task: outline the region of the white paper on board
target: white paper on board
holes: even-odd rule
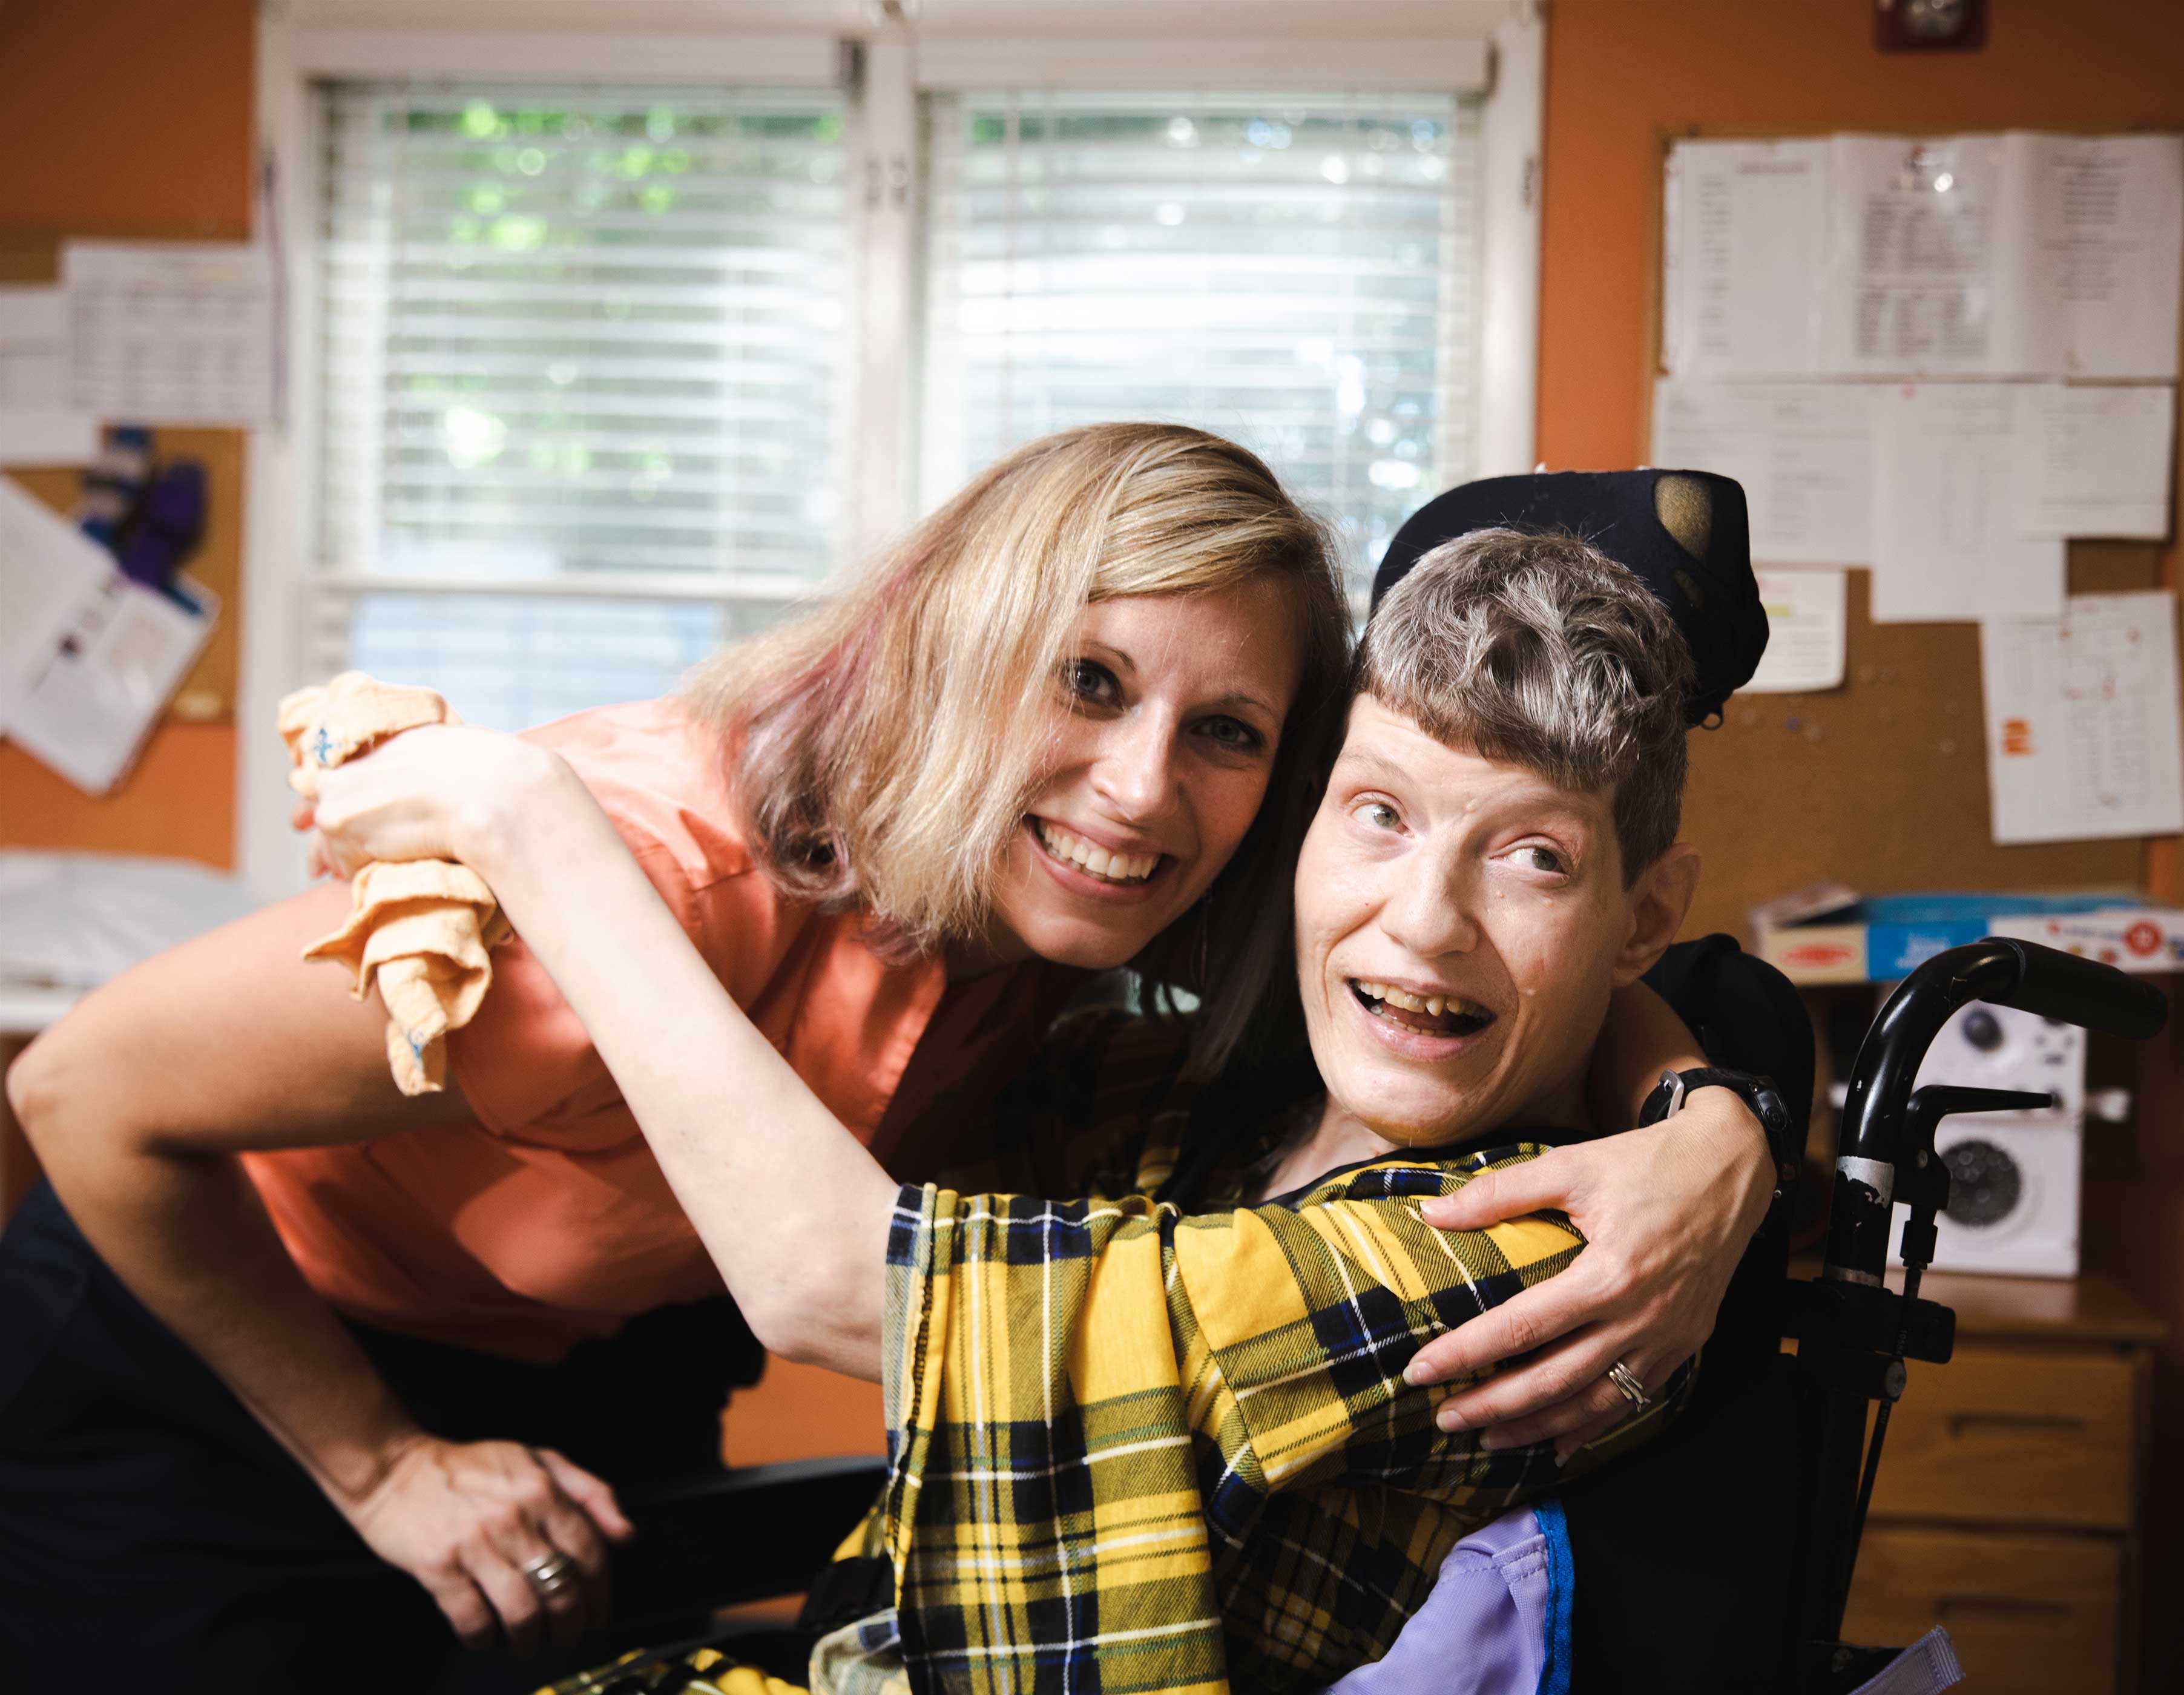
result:
[[[2014,135],[2009,137],[2031,209],[2025,254],[2030,295],[2061,343],[2061,360],[2036,368],[2077,377],[2173,381],[2178,374],[2180,284],[2184,284],[2184,137]]]
[[[1827,218],[1827,142],[1810,141],[1685,141],[1672,148],[1667,169],[1664,215],[1664,364],[1678,375],[1738,376],[1810,373],[1819,368],[1820,274]]]
[[[65,293],[59,287],[0,286],[0,466],[70,465],[86,463],[96,457],[100,443],[96,416],[75,408],[69,400],[69,319]]]
[[[218,609],[215,599],[186,578],[177,580],[178,592],[187,588],[198,603],[194,610],[115,571],[95,595],[80,606],[61,650],[44,666],[29,693],[14,705],[9,733],[22,748],[88,794],[109,794],[126,774],[169,700],[209,639]]]
[[[1897,384],[1875,399],[1875,523],[1871,615],[1875,623],[2061,616],[2065,595],[2067,548],[2059,538],[2026,538],[2017,533],[2014,481],[2018,473],[2015,386],[2003,383]]]
[[[2019,204],[2004,180],[2004,139],[1999,136],[1913,137],[1842,135],[1830,140],[1829,174],[1832,188],[1825,284],[1822,368],[1841,376],[1986,375],[2008,371],[2008,332],[2020,309],[2002,261],[2019,222]]]
[[[100,430],[96,417],[69,408],[12,408],[0,402],[0,467],[71,466],[89,464],[97,460],[100,449]]]
[[[245,244],[101,243],[71,242],[64,245],[62,264],[71,319],[71,395],[75,404],[117,421],[251,426],[265,422],[272,413],[276,298],[270,263],[263,250]]]
[[[2026,536],[2164,538],[2168,535],[2176,396],[2169,385],[2104,385],[2091,387],[2036,384],[2018,388],[2020,473],[2016,481],[2016,527]]]
[[[1664,182],[1663,365],[1677,376],[2040,377],[2169,382],[2178,377],[2180,292],[2184,290],[2184,137],[2170,135],[2068,136],[2015,131],[1935,137],[1838,135],[1821,141],[1680,141],[1671,148]]]
[[[1981,644],[1993,838],[1999,845],[2171,834],[2184,830],[2184,732],[2180,733],[2176,599],[2167,591],[2071,597],[2062,618],[1983,622]]]
[[[1843,570],[1758,568],[1756,572],[1760,598],[1769,620],[1769,640],[1754,677],[1741,687],[1739,693],[1788,693],[1832,689],[1843,684],[1846,669],[1847,574]]]
[[[1652,461],[1656,466],[1709,471],[1734,478],[1744,488],[1749,509],[1752,557],[1764,563],[1863,565],[1872,558],[1875,388],[1869,385],[1817,382],[1727,382],[1663,378],[1655,385]]]
[[[16,709],[28,694],[84,607],[119,573],[110,555],[12,480],[0,476],[0,732],[11,727]]]

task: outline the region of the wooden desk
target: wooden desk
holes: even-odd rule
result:
[[[2165,1334],[2160,1320],[2117,1285],[2095,1275],[2069,1281],[1929,1274],[1920,1292],[1957,1312],[1956,1356],[1947,1367],[1911,1364],[1908,1389],[1893,1413],[1845,1624],[1847,1641],[1907,1643],[1939,1623],[1954,1639],[1970,1695],[2138,1689],[2139,1558],[2153,1349]]]

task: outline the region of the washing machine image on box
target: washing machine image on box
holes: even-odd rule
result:
[[[1995,1113],[1945,1119],[1936,1135],[1936,1151],[1951,1175],[1949,1207],[1938,1218],[1934,1269],[2013,1275],[2074,1277],[2078,1270],[2081,1135],[2078,1125]],[[1908,1208],[1897,1207],[1896,1242]]]
[[[2085,1103],[2085,1032],[2020,1010],[1975,1002],[1958,1012],[1938,1034],[1918,1073],[1917,1082],[2048,1093],[2057,1105],[2037,1113],[1972,1113],[1944,1119],[1936,1133],[1936,1151],[1950,1174],[1950,1204],[1938,1220],[1935,1269],[2060,1277],[2077,1274],[2082,1128]],[[1908,1208],[1898,1206],[1892,1252]]]

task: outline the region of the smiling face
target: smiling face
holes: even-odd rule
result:
[[[1182,596],[1136,596],[1094,603],[1078,618],[1056,688],[1055,745],[999,875],[982,963],[1037,956],[1064,964],[1101,969],[1127,962],[1202,895],[1241,844],[1263,800],[1302,664],[1295,610],[1284,584],[1262,577],[1231,588]]]
[[[1509,1123],[1584,1125],[1582,1079],[1613,989],[1636,979],[1673,937],[1689,900],[1696,863],[1688,850],[1674,849],[1625,887],[1610,792],[1574,792],[1519,765],[1449,747],[1368,694],[1353,702],[1344,744],[1306,840],[1295,880],[1299,981],[1312,1047],[1333,1106],[1387,1143],[1417,1146],[1461,1140]]]

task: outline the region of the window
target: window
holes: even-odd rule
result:
[[[822,582],[839,555],[852,321],[844,97],[838,90],[571,87],[351,83],[328,86],[322,102],[317,594],[309,607],[312,671],[354,666],[441,689],[471,720],[511,729],[601,702],[666,693],[691,663]]]
[[[1050,431],[1106,418],[1157,417],[1193,423],[1245,442],[1341,529],[1359,589],[1398,525],[1424,496],[1469,475],[1474,464],[1479,243],[1477,100],[1409,95],[1157,94],[1043,91],[931,95],[927,102],[928,244],[922,491],[928,505],[999,454]]]
[[[515,728],[601,703],[663,693],[718,644],[764,627],[1005,451],[1049,431],[1110,417],[1185,421],[1245,441],[1341,531],[1356,589],[1404,516],[1429,493],[1482,469],[1480,415],[1530,381],[1529,326],[1503,335],[1485,304],[1529,300],[1490,241],[1492,160],[1513,155],[1507,103],[1484,97],[1488,52],[1479,40],[1323,42],[1240,65],[1234,42],[1164,40],[1157,63],[1187,94],[1133,88],[1134,46],[873,39],[853,77],[827,39],[301,31],[288,35],[303,123],[281,133],[309,227],[294,456],[270,445],[259,477],[311,565],[297,594],[257,619],[277,650],[255,672],[262,691],[354,666],[439,688],[474,722]],[[271,822],[248,826],[264,863],[286,848]],[[271,548],[254,595],[294,556]]]

